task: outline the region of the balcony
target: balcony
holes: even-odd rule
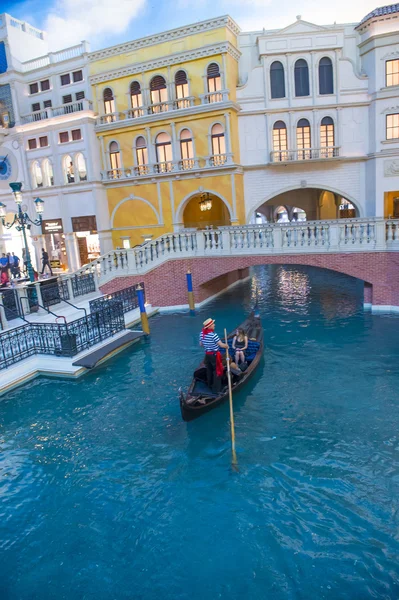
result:
[[[131,179],[143,177],[154,177],[154,175],[160,175],[174,173],[183,173],[195,170],[229,166],[233,164],[233,154],[221,154],[202,158],[191,158],[175,161],[170,161],[124,168],[105,170],[101,172],[103,181],[111,181],[125,179]]]
[[[50,107],[21,116],[21,123],[22,125],[33,123],[51,118],[88,110],[92,110],[92,102],[86,99],[83,99],[78,101],[70,103],[57,107]]]
[[[337,158],[339,157],[339,153],[340,147],[330,146],[331,147],[315,148],[310,148],[291,150],[272,151],[270,155],[272,163],[283,163],[296,161],[317,160],[321,160]]]
[[[123,111],[119,111],[98,116],[96,120],[96,126],[102,126],[114,123],[126,122],[126,124],[132,120],[141,119],[156,118],[157,115],[161,117],[166,113],[194,108],[200,109],[205,109],[211,105],[218,103],[229,101],[229,94],[228,90],[223,90],[200,95],[199,100],[192,96],[159,103],[134,107]],[[196,100],[201,101],[197,104]]]

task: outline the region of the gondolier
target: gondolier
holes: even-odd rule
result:
[[[215,321],[210,318],[203,322],[203,328],[200,334],[200,345],[204,346],[205,354],[205,358],[204,363],[206,367],[207,379],[207,383],[210,389],[211,388],[213,393],[218,394],[221,389],[223,370],[222,359],[219,349],[222,348],[228,349],[228,345],[221,341],[219,337],[215,332]]]

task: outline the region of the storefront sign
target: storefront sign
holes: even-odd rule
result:
[[[61,264],[60,260],[50,260],[50,264],[53,269],[56,268],[61,268]]]
[[[72,217],[72,226],[74,232],[88,232],[93,233],[97,231],[96,216],[82,216],[80,217]]]
[[[42,233],[45,234],[59,233],[63,233],[63,229],[62,220],[60,219],[55,219],[51,220],[44,220],[42,223]]]

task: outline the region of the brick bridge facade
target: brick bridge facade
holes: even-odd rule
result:
[[[365,252],[345,253],[332,253],[276,256],[264,255],[251,255],[180,259],[170,260],[142,275],[118,277],[102,286],[101,291],[110,293],[144,281],[146,287],[147,301],[153,305],[161,307],[187,305],[186,273],[189,268],[192,272],[195,302],[197,304],[205,301],[237,281],[247,276],[249,267],[258,265],[283,264],[312,266],[331,270],[357,278],[365,282],[365,303],[372,304],[374,310],[399,306],[399,252]]]

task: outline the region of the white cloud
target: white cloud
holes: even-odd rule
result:
[[[225,9],[231,8],[235,18],[242,30],[247,31],[254,30],[283,28],[295,22],[297,15],[301,15],[303,20],[320,25],[326,25],[336,23],[357,23],[368,13],[379,5],[377,0],[353,0],[349,2],[345,0],[338,0],[328,3],[317,0],[286,0],[282,5],[276,0],[245,0],[245,10],[240,10],[241,0],[222,0]]]
[[[115,4],[109,0],[57,0],[56,4],[52,7],[46,21],[44,29],[48,32],[49,50],[55,50],[77,44],[83,40],[93,42],[104,37],[122,33],[127,30],[132,20],[139,15],[146,4],[146,0],[118,0]]]

